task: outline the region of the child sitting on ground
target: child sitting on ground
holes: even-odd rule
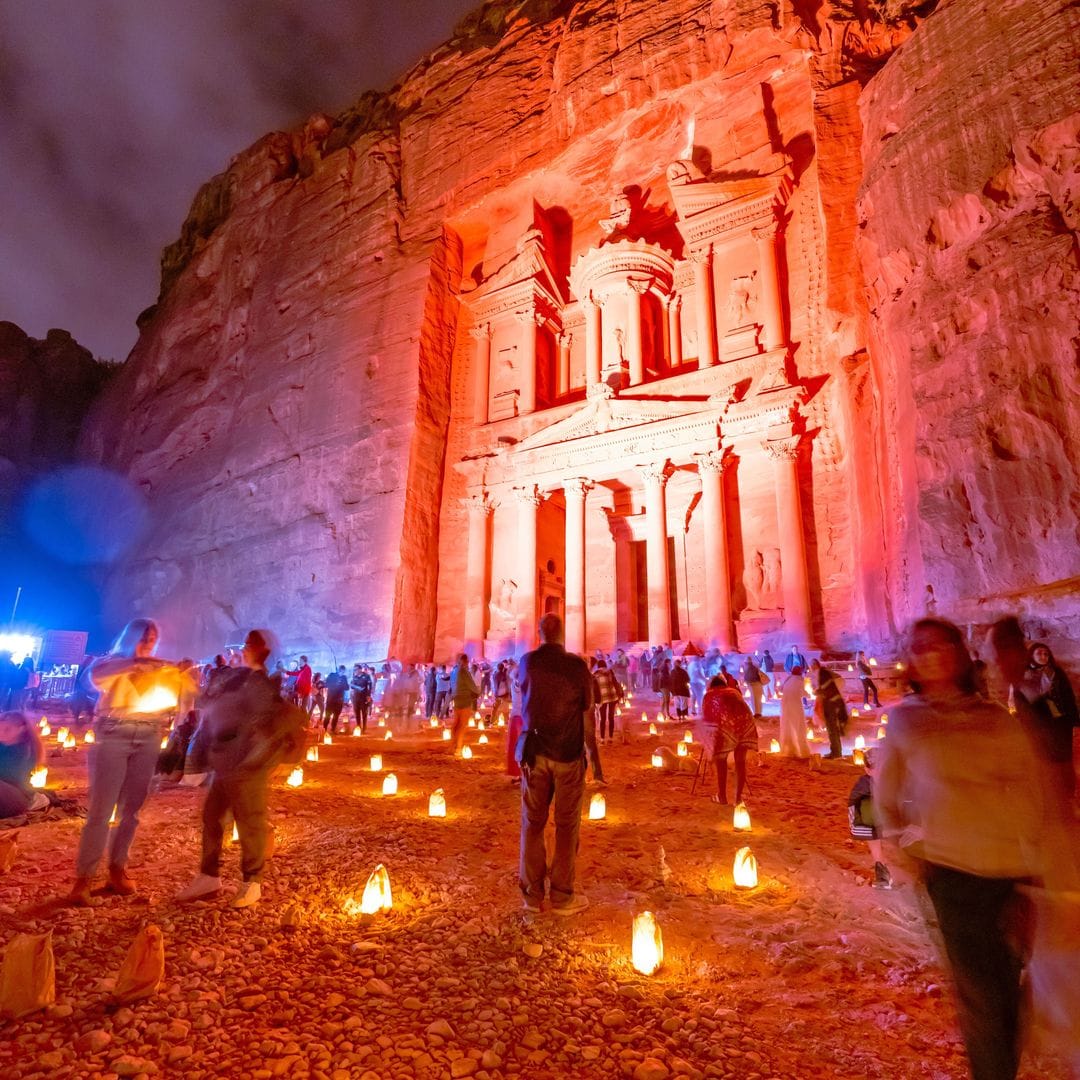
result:
[[[892,880],[890,872],[883,860],[881,834],[876,821],[873,800],[873,780],[875,761],[875,751],[869,748],[865,752],[865,771],[852,788],[848,800],[848,812],[850,832],[853,838],[867,841],[874,864],[874,875],[873,888],[892,889]]]

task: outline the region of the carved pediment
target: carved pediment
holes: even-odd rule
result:
[[[536,307],[554,312],[566,305],[567,299],[548,261],[542,234],[539,229],[530,229],[519,241],[514,255],[485,279],[475,290],[461,296],[462,301],[468,305],[478,322],[505,311],[517,310],[531,303]]]

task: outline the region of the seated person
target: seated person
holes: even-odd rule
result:
[[[0,714],[0,819],[21,817],[29,811],[39,809],[48,804],[48,798],[43,793],[34,791],[29,784],[30,771],[44,762],[44,750],[37,731],[29,718],[21,712],[10,711]]]

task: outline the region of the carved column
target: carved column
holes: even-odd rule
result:
[[[706,607],[707,634],[711,644],[726,653],[737,649],[733,629],[726,512],[723,490],[723,473],[731,459],[721,450],[716,450],[697,457],[702,493],[704,540],[704,576]]]
[[[534,646],[537,633],[537,526],[538,508],[543,498],[535,484],[513,489],[518,508],[518,536],[517,573],[515,654],[519,657]]]
[[[474,412],[475,424],[484,425],[489,421],[490,367],[490,356],[492,332],[490,324],[485,323],[471,328],[469,332],[476,342],[474,389]]]
[[[574,478],[563,483],[566,504],[565,523],[565,648],[572,653],[583,653],[585,648],[586,604],[585,581],[585,509],[586,495],[593,485],[588,479]]]
[[[715,301],[712,272],[712,250],[710,245],[701,250],[692,252],[688,255],[694,265],[695,303],[697,311],[697,319],[699,354],[698,359],[700,368],[715,366],[718,361],[716,342],[716,324]]]
[[[519,347],[519,378],[518,415],[528,415],[536,410],[536,364],[538,324],[542,325],[544,319],[534,310],[515,313],[515,317],[521,327],[521,339]]]
[[[649,287],[649,282],[643,281],[627,280],[627,340],[626,347],[630,385],[640,385],[644,380],[644,364],[642,334],[642,297]]]
[[[667,461],[640,466],[645,490],[646,528],[646,552],[648,601],[649,639],[654,645],[670,642],[671,628],[665,487],[667,480]]]
[[[595,297],[591,293],[582,301],[585,315],[585,382],[586,388],[601,381],[602,328],[600,307]]]
[[[489,577],[487,561],[488,520],[494,507],[486,492],[464,498],[462,502],[468,512],[467,561],[465,583],[465,606],[464,649],[471,657],[482,657],[485,634],[485,615],[489,600]]]
[[[751,230],[757,245],[761,283],[761,300],[764,335],[764,346],[767,351],[783,348],[786,344],[786,340],[777,248],[779,237],[779,223],[774,220],[768,224]]]
[[[779,543],[780,550],[785,630],[792,643],[812,645],[813,641],[806,548],[798,473],[799,435],[762,443],[763,448],[773,460]]]
[[[665,298],[665,304],[667,320],[668,356],[669,367],[678,368],[682,363],[681,298],[676,292]]]
[[[558,336],[558,355],[557,390],[559,397],[568,394],[570,390],[570,358],[572,343],[572,334],[563,329]]]

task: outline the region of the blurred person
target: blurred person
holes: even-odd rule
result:
[[[874,864],[874,879],[871,886],[878,889],[888,890],[892,888],[892,876],[884,860],[881,831],[873,797],[873,784],[878,752],[875,748],[868,748],[865,752],[864,774],[857,779],[848,796],[848,816],[850,833],[853,838],[866,841]]]
[[[681,660],[675,660],[671,670],[669,683],[671,694],[675,701],[677,719],[684,720],[688,717],[691,691],[691,686],[689,674]]]
[[[661,697],[660,711],[665,719],[672,719],[670,712],[672,693],[672,665],[669,659],[663,658],[658,665],[654,665],[653,674],[654,680]]]
[[[8,711],[0,714],[0,819],[20,818],[28,812],[48,806],[49,800],[45,793],[36,791],[29,785],[30,774],[33,769],[44,763],[45,751],[36,726],[26,714],[20,711]]]
[[[325,703],[323,719],[323,728],[336,734],[340,717],[350,685],[345,665],[339,665],[336,670],[327,677],[325,685]]]
[[[704,747],[704,752],[715,763],[717,778],[717,792],[712,801],[727,806],[727,768],[729,755],[734,755],[735,773],[735,803],[743,802],[746,785],[746,758],[749,751],[758,749],[758,734],[753,714],[738,690],[727,687],[720,676],[713,676],[704,698],[697,737]]]
[[[762,673],[752,656],[748,655],[743,668],[743,678],[751,696],[753,716],[757,719],[762,717],[763,682]]]
[[[277,684],[267,674],[266,663],[271,651],[270,636],[266,631],[250,630],[243,648],[243,667],[234,670],[204,702],[202,718],[191,749],[191,772],[213,771],[202,812],[202,847],[199,873],[176,897],[182,903],[216,895],[222,888],[220,870],[226,825],[230,818],[235,822],[240,844],[242,881],[230,905],[235,908],[252,907],[261,897],[261,882],[266,856],[269,827],[267,793],[270,774],[281,762],[298,761],[303,751],[307,718],[305,711],[282,700]]]
[[[436,676],[436,689],[435,714],[440,719],[447,718],[451,696],[451,676],[445,664],[439,666]]]
[[[818,659],[811,661],[811,683],[815,691],[814,705],[826,729],[830,745],[830,751],[825,757],[831,759],[840,758],[844,755],[841,739],[847,728],[848,714],[841,687],[840,678],[836,673],[822,665]]]
[[[437,690],[437,671],[435,663],[430,663],[425,668],[423,681],[424,691],[424,716],[429,719],[437,714],[435,705]]]
[[[550,907],[555,915],[570,916],[588,907],[587,896],[575,888],[575,869],[585,784],[585,733],[592,721],[593,703],[592,680],[586,662],[563,648],[563,623],[557,615],[547,614],[539,622],[540,647],[523,655],[519,670],[522,697],[523,727],[516,755],[522,771],[519,881],[527,911],[540,912],[545,896],[545,878],[550,880]],[[543,834],[552,806],[554,810],[555,840],[550,864]]]
[[[806,735],[807,722],[803,706],[803,670],[796,665],[788,674],[781,691],[781,704],[779,738],[781,755],[803,759],[811,757]]]
[[[759,667],[761,671],[766,677],[763,681],[764,693],[765,700],[774,700],[777,696],[774,683],[775,661],[769,649],[767,647],[763,652]]]
[[[311,716],[313,709],[313,673],[306,656],[301,654],[297,669],[285,672],[287,677],[292,682],[291,691],[295,703]]]
[[[396,681],[396,687],[397,707],[405,732],[414,726],[419,727],[419,720],[416,713],[416,709],[420,694],[420,678],[415,664],[407,663]]]
[[[17,670],[11,651],[0,651],[0,710],[8,710],[11,706],[17,675]]]
[[[861,683],[863,694],[863,705],[868,707],[870,698],[872,695],[875,708],[880,708],[880,704],[877,686],[872,677],[874,671],[867,661],[863,651],[859,650],[856,654],[856,669]]]
[[[911,627],[907,649],[907,675],[913,693],[891,711],[891,722],[876,783],[875,805],[887,833],[920,865],[921,875],[936,914],[955,986],[961,1030],[974,1080],[1012,1080],[1019,1063],[1022,960],[1017,943],[1026,885],[1041,878],[1047,867],[1044,769],[1024,729],[1001,705],[978,698],[972,661],[959,628],[941,619],[923,617]]]
[[[601,744],[614,740],[615,711],[621,698],[621,690],[614,673],[607,665],[605,659],[598,659],[593,673],[594,685],[594,697],[598,719],[599,740]]]
[[[314,721],[316,708],[319,712],[319,716],[325,730],[326,694],[326,686],[324,678],[320,671],[313,674],[310,715],[311,720]]]
[[[371,714],[373,690],[373,680],[369,671],[363,665],[355,664],[350,682],[351,699],[354,713],[355,726],[359,728],[362,734],[366,734],[366,729]]]
[[[520,783],[521,771],[516,754],[518,742],[523,725],[521,690],[518,674],[518,665],[513,658],[506,662],[511,694],[509,719],[507,729],[506,754],[506,772],[513,784]]]
[[[494,697],[494,702],[491,714],[491,725],[497,725],[499,718],[503,717],[504,721],[508,721],[511,714],[512,697],[509,665],[507,661],[500,661],[493,672],[492,681],[492,689]]]
[[[804,673],[807,669],[807,663],[805,657],[801,652],[796,644],[792,644],[789,653],[785,659],[784,666],[784,670],[790,674],[797,665]]]
[[[162,735],[177,708],[186,682],[177,666],[155,657],[160,635],[156,622],[140,617],[127,624],[109,654],[91,663],[87,678],[102,695],[94,723],[95,741],[88,751],[89,805],[76,856],[76,877],[68,901],[76,906],[86,906],[90,902],[92,879],[108,846],[108,889],[125,897],[138,889],[126,870],[130,849],[158,759]],[[161,689],[161,702],[147,702],[144,695]],[[115,828],[110,830],[109,820],[115,809],[119,818]]]
[[[453,747],[455,756],[460,756],[466,736],[468,720],[476,712],[479,698],[479,688],[471,672],[467,654],[461,653],[451,675],[451,696],[454,713],[453,726]]]

